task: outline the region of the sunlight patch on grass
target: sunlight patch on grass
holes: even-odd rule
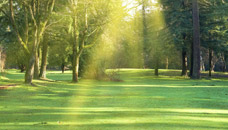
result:
[[[69,112],[169,112],[186,113],[190,113],[207,114],[228,114],[228,110],[211,109],[193,108],[189,109],[191,108],[174,109],[170,108],[135,108],[117,107],[99,107],[95,108],[85,107],[78,106],[78,107],[42,107],[38,106],[34,107],[30,106],[22,106],[17,108],[22,109],[26,109],[30,110],[34,109],[35,110],[39,109],[40,110],[66,110]],[[4,108],[5,107],[0,107],[0,108]],[[78,104],[81,105],[82,103]],[[160,96],[159,98],[161,98]]]
[[[134,84],[130,85],[99,85],[105,87],[111,86],[126,87],[161,87],[159,88],[166,87],[175,88],[179,88],[186,87],[184,88],[191,87],[201,88],[200,87],[206,88],[205,87],[207,88],[214,87],[212,88],[217,87],[225,87],[223,86],[211,86],[207,85],[209,86],[204,85],[206,86],[202,86],[196,85],[198,86],[193,85],[191,86],[185,85],[181,86],[175,85],[147,85],[141,84],[143,85],[137,85]]]

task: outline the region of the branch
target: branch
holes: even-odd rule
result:
[[[28,11],[26,7],[24,7],[25,15],[25,43],[27,46],[29,37],[28,34],[29,36],[29,29],[28,16]]]
[[[77,55],[80,56],[84,49],[85,43],[85,42],[88,37],[87,32],[88,34],[88,20],[87,7],[85,3],[84,7],[85,5],[85,29],[84,29],[81,43],[79,46],[79,53],[78,51]]]
[[[40,37],[41,37],[46,29],[46,26],[49,20],[51,14],[54,8],[55,2],[55,0],[53,0],[51,1],[50,10],[49,8],[47,16],[44,22],[41,27],[40,34],[39,32]],[[47,7],[49,7],[48,4],[49,6],[50,2],[49,0],[48,3]]]
[[[84,46],[84,49],[87,49],[93,47],[96,43],[97,42],[92,42],[94,43]]]
[[[46,29],[51,26],[58,23],[64,19],[64,18],[61,19],[55,22],[53,22],[46,26]]]
[[[98,29],[97,27],[94,31],[87,35],[88,37],[95,33]]]
[[[96,41],[94,41],[94,42],[88,45],[86,45],[85,44],[84,49],[87,49],[93,47],[96,43]],[[98,30],[97,32],[98,28],[97,27],[96,31],[97,31],[96,35],[98,34]],[[96,36],[94,37],[96,38]]]
[[[31,14],[32,19],[35,26],[36,27],[37,27],[37,23],[33,13],[32,7],[29,5],[28,4],[30,14]]]
[[[51,14],[53,11],[55,3],[55,0],[49,1],[51,0],[49,0],[47,4],[46,10],[47,12],[46,11],[47,15],[46,19],[48,20],[49,19]]]
[[[10,18],[10,16],[1,8],[0,7],[0,12],[1,12],[6,16],[7,16],[9,20]]]
[[[15,21],[13,7],[13,1],[11,0],[9,0],[10,15],[10,17],[11,23],[13,27],[16,34],[17,38],[19,42],[23,47],[25,49],[26,53],[30,54],[29,50],[27,46],[24,41],[23,41],[21,36],[19,32]]]

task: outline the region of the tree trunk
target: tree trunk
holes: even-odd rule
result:
[[[156,57],[155,70],[155,75],[158,76],[159,76],[159,59],[157,55]]]
[[[80,50],[79,44],[77,43],[79,43],[78,39],[77,28],[77,20],[75,16],[73,19],[73,48],[72,46],[73,51],[73,55],[72,68],[72,82],[78,82],[78,78],[79,64],[79,59],[80,55],[78,54]]]
[[[142,20],[143,26],[143,52],[144,64],[144,68],[147,68],[148,66],[148,47],[147,49],[148,43],[148,29],[147,25],[146,12],[146,5],[144,1],[143,0],[142,7],[142,12],[143,22]]]
[[[158,76],[159,76],[159,70],[156,66],[155,71],[155,75]]]
[[[190,70],[189,77],[192,77],[193,71],[193,42],[191,45],[191,49],[190,62],[190,69],[189,67]]]
[[[37,51],[32,51],[32,52],[27,65],[26,67],[25,82],[27,84],[31,84],[32,82],[33,77],[34,73],[35,58],[36,52]]]
[[[46,78],[46,74],[47,62],[48,46],[47,42],[45,41],[43,42],[42,55],[42,59],[40,71],[39,77],[42,78],[46,79],[44,78]]]
[[[36,57],[37,51],[37,29],[35,29],[34,38],[33,47],[32,45],[32,50],[30,52],[30,57],[28,58],[28,62],[26,68],[25,79],[25,83],[27,84],[31,84],[33,79],[34,73],[34,69]]]
[[[40,71],[39,66],[39,61],[40,57],[39,48],[38,46],[37,52],[35,58],[34,72],[34,79],[39,79],[39,69]],[[38,42],[38,44],[39,44],[39,43]]]
[[[223,52],[222,59],[223,63],[222,70],[224,72],[226,72],[226,58],[224,53]]]
[[[191,0],[193,1],[192,5],[193,15],[193,31],[194,29],[193,34],[193,66],[192,77],[190,78],[195,79],[200,79],[200,28],[199,19],[199,15],[198,0]]]
[[[166,69],[169,69],[169,58],[167,56],[166,61]]]
[[[73,67],[72,65],[73,69],[73,74],[72,81],[74,82],[78,82],[79,66],[79,56],[76,56],[73,60]]]
[[[66,72],[65,71],[65,64],[63,62],[61,66],[62,73]]]
[[[209,49],[209,77],[213,76],[212,75],[213,67],[213,50],[211,49]]]
[[[26,69],[25,70],[25,65],[23,64],[18,65],[19,68],[21,73],[23,73]]]
[[[186,67],[188,67],[188,63],[186,62],[188,62],[187,53],[185,49],[183,49],[182,52],[182,72],[181,76],[187,76],[187,72],[188,68]]]
[[[205,71],[205,67],[203,57],[201,56],[200,60],[201,58],[201,64],[200,67],[201,65],[200,69],[201,71]]]
[[[228,69],[227,68],[227,58],[228,60],[227,56],[227,52],[225,52],[224,55],[225,67],[225,71],[226,73]]]

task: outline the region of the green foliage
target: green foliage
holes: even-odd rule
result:
[[[70,57],[69,59],[71,52],[72,54],[71,49],[69,45],[70,44],[63,40],[55,41],[51,40],[50,42],[49,40],[49,49],[48,64],[49,62],[48,67],[51,68],[55,67],[60,68],[63,63],[66,66],[71,62]],[[46,42],[48,42],[47,40]]]
[[[22,70],[26,69],[25,68],[25,67],[27,61],[27,57],[28,58],[24,52],[22,47],[19,45],[18,44],[18,43],[13,42],[9,42],[6,46],[5,44],[6,55],[7,53],[6,66],[8,68],[18,68]]]
[[[228,7],[228,3],[224,1],[220,1],[208,0],[209,1],[202,2],[201,5],[201,23],[202,41],[202,45],[207,48],[210,48],[217,52],[222,52],[226,51],[227,47],[227,35],[226,33],[228,28],[227,27],[227,14],[224,14],[224,11],[228,10],[225,8]]]
[[[172,40],[176,47],[180,50],[184,49],[188,49],[192,41],[192,26],[193,28],[192,21],[192,12],[191,1],[187,0],[160,0],[162,7],[162,11],[164,14],[164,15],[166,26],[168,30],[172,35]]]

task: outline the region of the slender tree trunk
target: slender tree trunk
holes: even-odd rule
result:
[[[209,77],[213,76],[212,75],[213,67],[213,50],[211,49],[209,49]]]
[[[46,74],[47,62],[48,46],[47,42],[45,41],[43,42],[42,55],[42,59],[40,71],[39,77],[42,78],[46,79],[44,78],[46,78]]]
[[[195,79],[200,79],[200,28],[199,19],[199,15],[198,0],[192,0],[193,4],[192,2],[193,18],[193,31],[194,29],[193,34],[193,70],[192,77],[190,78]]]
[[[34,73],[34,79],[39,79],[39,51],[38,49],[35,57]]]
[[[185,76],[187,76],[188,64],[188,62],[187,53],[185,49],[182,49],[182,74],[180,75]]]
[[[21,74],[22,73],[25,71],[25,67],[23,65],[20,70]]]
[[[169,69],[169,58],[167,56],[166,61],[166,69]]]
[[[193,42],[191,45],[191,49],[190,62],[190,72],[189,77],[192,77],[193,71]]]
[[[201,63],[200,67],[201,65],[200,70],[202,71],[206,70],[205,69],[204,61],[202,55],[201,57]]]
[[[226,58],[224,53],[223,52],[222,59],[223,63],[222,70],[224,72],[226,72]]]
[[[159,70],[156,66],[155,71],[155,75],[158,76],[159,76]]]
[[[61,66],[62,73],[66,72],[65,71],[65,64],[63,62]]]
[[[148,50],[147,46],[148,42],[147,44],[148,40],[147,41],[148,37],[148,30],[147,26],[146,11],[146,5],[144,1],[143,0],[142,6],[142,10],[143,22],[142,20],[143,24],[143,50],[144,64],[144,68],[147,68],[148,66]]]
[[[21,73],[23,73],[25,70],[25,65],[23,64],[18,65],[19,68]]]
[[[226,62],[224,62],[223,71],[224,72],[226,72],[227,68],[226,69],[226,65],[227,67]]]
[[[80,55],[78,55],[78,54],[80,50],[78,39],[77,28],[77,22],[76,15],[73,19],[73,48],[72,46],[73,51],[73,55],[72,70],[72,82],[78,82],[78,78],[79,64],[79,59]]]
[[[157,55],[156,57],[155,70],[155,75],[158,76],[159,76],[159,59]]]
[[[74,82],[78,82],[79,70],[79,56],[76,56],[73,60],[73,67],[72,65],[73,69],[73,74],[72,81]]]
[[[225,66],[225,71],[226,73],[228,69],[227,68],[227,52],[224,52],[224,56]]]

